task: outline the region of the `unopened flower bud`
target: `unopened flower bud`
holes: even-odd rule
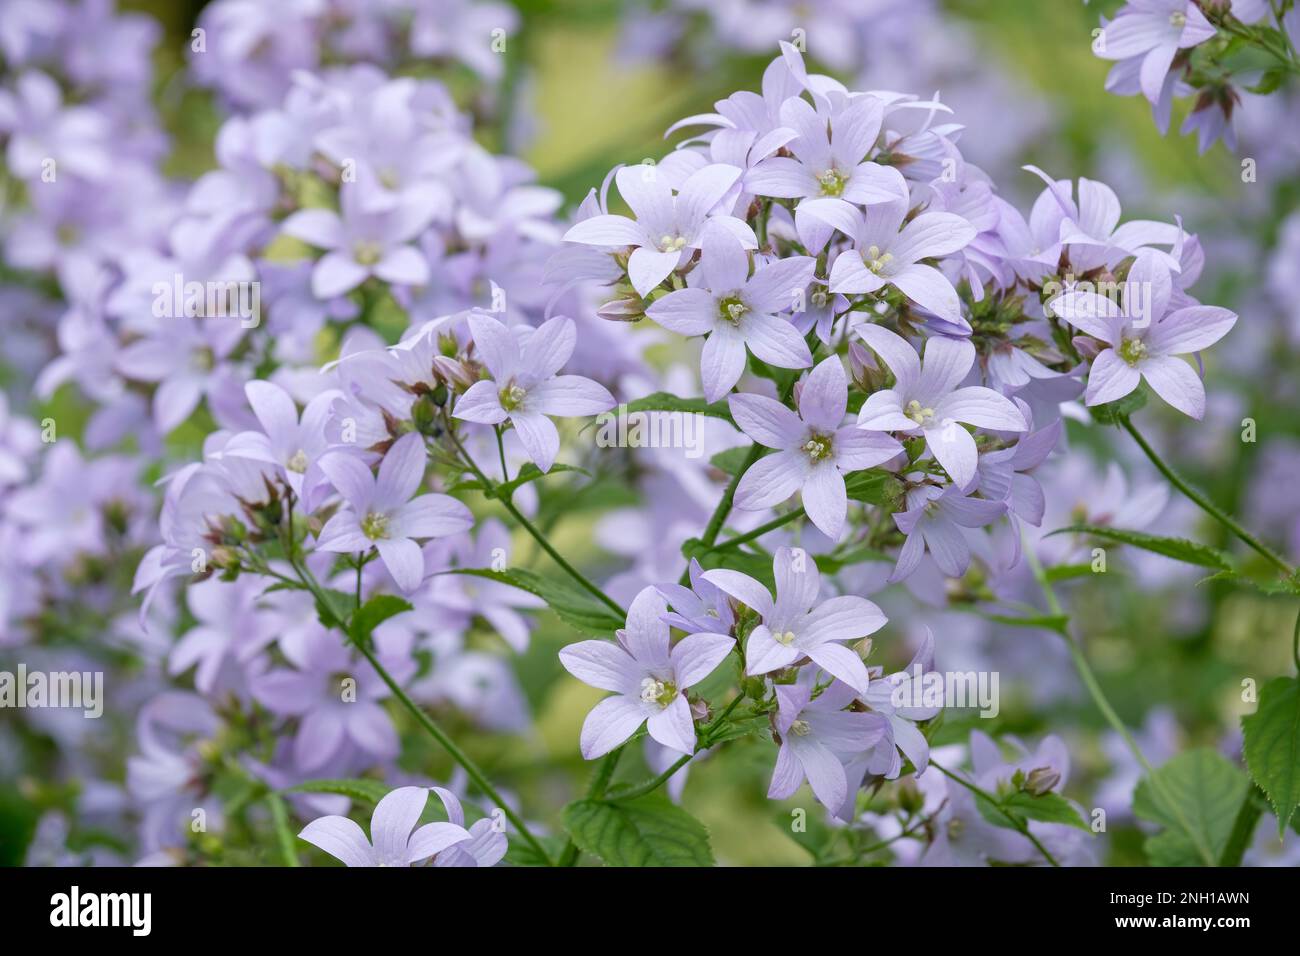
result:
[[[1023,790],[1035,796],[1041,796],[1055,789],[1062,779],[1058,771],[1050,767],[1039,767],[1032,770],[1025,778],[1022,785]]]
[[[597,311],[597,315],[606,320],[622,322],[635,322],[644,317],[645,304],[638,298],[625,298],[614,300],[603,305]]]

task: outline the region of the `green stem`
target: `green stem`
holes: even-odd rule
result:
[[[357,643],[357,648],[387,685],[394,695],[421,725],[429,735],[435,739],[462,768],[483,793],[498,806],[535,853],[549,865],[554,865],[545,849],[521,819],[493,786],[478,766],[415,701],[410,698],[377,659],[369,648]]]
[[[526,530],[555,563],[577,583],[618,615],[625,616],[626,611],[565,559],[551,544],[545,535],[530,522],[513,504],[507,496],[497,494],[496,484],[482,471],[455,435],[448,422],[448,434],[471,470],[483,484],[487,495],[500,502],[520,526]]]
[[[278,844],[285,866],[292,867],[300,867],[300,862],[294,848],[292,833],[290,829],[287,811],[284,800],[277,794],[273,792],[267,795],[267,801],[270,809]]]
[[[1216,866],[1215,857],[1198,832],[1191,827],[1179,805],[1168,792],[1162,779],[1157,774],[1132,735],[1106,696],[1078,640],[1073,637],[1067,624],[1059,631],[1066,643],[1076,671],[1101,714],[1123,741],[1145,772],[1151,785],[1158,793],[1162,801],[1177,818],[1180,825],[1196,845],[1199,854],[1208,866]],[[1041,588],[1053,615],[1064,616],[1064,611],[1031,546],[1025,545],[1023,552],[1035,578]]]
[[[989,804],[1011,823],[1015,829],[1028,839],[1035,848],[1052,867],[1059,867],[1059,863],[1034,835],[1030,831],[1027,823],[1004,809],[996,798],[968,780],[948,770],[931,759],[930,765],[952,780],[958,783]]]
[[[528,844],[548,865],[552,865],[549,855],[524,822],[501,796],[480,768],[404,690],[363,642],[353,641],[353,645],[366,659],[395,696],[425,730],[464,770],[481,791],[498,806]],[[291,555],[290,562],[299,575],[302,582],[332,618],[333,626],[348,634],[346,617],[335,608],[329,596],[306,566]]]
[[[718,551],[735,547],[754,540],[801,517],[805,514],[803,507],[799,507],[776,518],[750,531],[717,544],[712,550]]]
[[[598,799],[603,796],[609,784],[623,751],[624,747],[620,746],[603,757],[588,789],[587,799]],[[570,836],[563,849],[558,860],[557,866],[570,867],[575,865],[579,856],[578,848]]]
[[[1285,560],[1261,542],[1227,513],[1190,485],[1167,464],[1141,434],[1128,416],[1124,416],[1119,420],[1139,446],[1164,477],[1188,498],[1242,541],[1270,562],[1289,578],[1296,572]]]

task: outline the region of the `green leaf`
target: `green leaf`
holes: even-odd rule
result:
[[[845,481],[847,495],[850,499],[886,507],[891,510],[897,510],[903,499],[903,483],[895,474],[879,469],[869,469],[848,474]]]
[[[1059,794],[1049,792],[1038,796],[1022,791],[1017,791],[1008,796],[1002,803],[1004,809],[1022,819],[1033,820],[1049,823],[1069,825],[1085,831],[1091,832],[1090,828],[1073,805]]]
[[[1052,531],[1050,535],[1069,533],[1084,534],[1133,546],[1177,560],[1196,565],[1224,570],[1232,570],[1231,559],[1222,551],[1187,539],[1155,536],[1141,532],[1087,524],[1078,524]]]
[[[692,538],[683,543],[682,552],[684,557],[696,559],[705,570],[724,568],[743,572],[758,580],[770,589],[775,587],[772,558],[763,554],[757,554],[737,548],[714,550],[706,546],[698,539]]]
[[[1296,678],[1278,677],[1262,687],[1256,713],[1242,718],[1245,758],[1251,777],[1268,798],[1278,818],[1279,835],[1283,834],[1300,800],[1300,682]]]
[[[734,447],[726,450],[715,455],[710,458],[710,464],[714,467],[728,475],[733,477],[740,472],[748,458],[751,449],[745,447]]]
[[[282,794],[297,793],[325,793],[342,795],[354,800],[364,801],[373,804],[377,803],[393,789],[380,781],[365,779],[321,779],[307,781],[282,790]]]
[[[718,743],[742,738],[748,736],[770,732],[772,723],[766,715],[737,716],[733,714],[724,724],[709,735],[708,745],[712,746]]]
[[[1065,633],[1069,620],[1069,615],[1017,615],[981,614],[981,616],[991,621],[1009,626],[1051,630],[1058,633]]]
[[[1093,569],[1091,563],[1059,565],[1046,568],[1044,574],[1046,580],[1050,583],[1082,577],[1090,576],[1096,573]]]
[[[1295,596],[1300,595],[1300,582],[1289,579],[1282,580],[1258,581],[1232,571],[1220,571],[1197,582],[1198,586],[1212,582],[1222,582],[1245,589],[1252,589],[1266,595],[1275,596]]]
[[[1128,395],[1113,402],[1091,407],[1089,411],[1096,422],[1109,425],[1119,425],[1122,420],[1146,405],[1148,399],[1146,387],[1140,387]]]
[[[353,595],[339,590],[326,588],[323,593],[329,600],[331,607],[326,607],[318,597],[315,602],[318,618],[325,627],[329,628],[335,627],[336,621],[347,620],[348,612],[352,607],[355,599]]]
[[[395,595],[381,594],[371,598],[354,613],[349,623],[348,632],[352,640],[358,643],[364,643],[368,639],[375,628],[389,618],[413,609],[409,602]]]
[[[714,862],[706,828],[696,818],[657,794],[626,802],[608,802],[585,799],[569,804],[563,812],[564,825],[579,848],[613,866],[713,866]]]
[[[1196,866],[1217,865],[1232,834],[1240,806],[1249,789],[1249,779],[1226,758],[1211,749],[1199,748],[1176,756],[1138,784],[1134,794],[1133,811],[1141,818],[1160,825],[1165,829],[1146,840],[1146,851],[1151,864],[1157,866]]]
[[[558,859],[563,850],[564,840],[553,837],[542,836],[538,838],[551,859],[543,858],[530,844],[523,840],[512,840],[507,850],[505,859],[514,866],[539,867],[551,866],[551,860]]]
[[[501,571],[477,568],[458,568],[441,573],[472,575],[497,581],[529,592],[541,598],[562,621],[582,633],[597,637],[608,637],[626,623],[603,604],[569,586],[542,577],[534,572],[523,569],[509,569]]]
[[[509,499],[522,485],[558,474],[568,472],[576,472],[590,477],[590,472],[580,467],[558,463],[553,464],[549,472],[543,472],[534,464],[530,462],[523,465],[516,476],[508,482],[504,482],[494,485],[491,491],[478,479],[467,480],[455,483],[449,490],[455,492],[474,490],[481,491],[489,496]]]
[[[627,403],[624,407],[627,413],[661,411],[699,414],[724,420],[734,425],[727,402],[723,401],[710,404],[701,398],[684,398],[665,392],[658,392]]]

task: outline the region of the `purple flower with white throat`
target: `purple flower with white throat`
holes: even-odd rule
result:
[[[896,582],[909,577],[918,567],[927,548],[941,572],[951,577],[961,577],[970,565],[971,553],[962,529],[981,527],[991,523],[1006,512],[1007,504],[1003,501],[992,501],[964,495],[955,484],[942,489],[926,484],[913,489],[907,493],[908,510],[893,515],[895,524],[907,537],[889,581]]]
[[[754,441],[778,451],[757,460],[743,475],[734,495],[737,508],[756,511],[774,506],[799,490],[808,518],[829,538],[839,539],[848,509],[844,474],[880,465],[904,451],[901,444],[890,436],[843,424],[847,409],[847,377],[838,356],[830,356],[812,369],[798,394],[798,414],[771,398],[754,394],[732,395],[728,403],[737,425]]]
[[[698,284],[662,296],[646,312],[647,316],[665,328],[684,335],[708,335],[701,355],[701,376],[707,401],[717,401],[729,391],[744,373],[747,349],[764,362],[783,368],[805,368],[813,362],[810,349],[792,322],[777,314],[795,305],[814,275],[815,259],[805,256],[783,259],[759,268],[749,277],[749,257],[740,240],[720,226],[711,226],[704,231]]]
[[[727,595],[704,577],[704,570],[696,559],[692,557],[688,571],[691,587],[674,584],[661,585],[658,589],[673,609],[664,617],[668,624],[688,634],[730,632],[735,623],[734,616]]]
[[[816,798],[832,811],[838,811],[849,796],[849,783],[845,765],[872,747],[887,733],[888,725],[880,715],[844,710],[856,699],[857,691],[843,682],[834,681],[814,698],[816,669],[806,667],[794,684],[777,684],[775,690],[778,707],[774,726],[780,737],[780,746],[768,793],[770,799],[784,799],[792,796],[806,777]]]
[[[581,751],[585,759],[597,758],[626,742],[644,722],[651,737],[661,744],[686,755],[694,753],[696,741],[692,713],[683,691],[707,677],[728,656],[736,641],[720,633],[695,633],[670,646],[670,629],[665,620],[667,603],[654,587],[647,587],[638,594],[628,611],[626,627],[617,633],[617,643],[590,639],[562,648],[559,660],[572,675],[592,686],[616,692],[593,708],[584,722],[580,738]]]
[[[1095,357],[1090,368],[1085,401],[1090,406],[1114,402],[1135,390],[1143,378],[1169,404],[1198,421],[1204,416],[1206,399],[1203,383],[1195,368],[1178,356],[1196,353],[1214,344],[1234,326],[1238,315],[1221,307],[1192,305],[1167,313],[1173,289],[1169,267],[1153,252],[1138,255],[1124,285],[1120,307],[1112,299],[1090,292],[1068,291],[1047,305],[1054,313],[1107,345]]]
[[[519,337],[515,330],[482,313],[475,312],[468,319],[477,352],[493,378],[473,384],[457,402],[453,414],[466,421],[494,425],[510,420],[531,460],[544,472],[551,468],[559,449],[559,434],[548,415],[564,417],[596,415],[615,406],[615,399],[603,386],[583,376],[557,374],[572,355],[578,339],[573,320],[557,316]]]
[[[883,102],[872,96],[861,96],[843,102],[842,107],[828,118],[818,112],[804,99],[792,96],[781,105],[780,115],[783,125],[797,132],[798,136],[786,146],[794,158],[777,156],[763,160],[746,175],[745,188],[757,195],[788,199],[835,197],[860,206],[908,197],[906,184],[896,169],[864,161],[876,143],[883,121]]]
[[[362,185],[345,182],[340,189],[340,213],[321,208],[304,209],[290,216],[282,225],[283,233],[327,251],[313,269],[311,290],[318,298],[328,299],[350,291],[372,276],[397,285],[417,286],[429,281],[429,263],[411,242],[432,220],[437,208],[436,199],[419,194],[391,209],[367,210]]]
[[[1124,60],[1141,57],[1140,87],[1147,99],[1154,104],[1159,100],[1166,76],[1178,51],[1196,46],[1214,36],[1216,29],[1205,17],[1197,3],[1187,0],[1134,0],[1121,9],[1117,17],[1103,27],[1100,39],[1105,42],[1093,45],[1097,55],[1106,60]]]
[[[890,284],[910,300],[945,320],[964,326],[958,295],[950,280],[936,268],[922,263],[922,259],[946,256],[967,246],[977,235],[976,229],[963,217],[947,212],[925,212],[903,225],[910,207],[907,199],[869,206],[865,213],[841,199],[815,199],[800,204],[799,215],[817,218],[853,239],[853,248],[837,255],[829,276],[829,291],[853,295],[878,292]]]
[[[245,394],[254,413],[265,434],[265,442],[259,442],[255,453],[281,466],[289,486],[303,501],[308,511],[314,511],[319,502],[319,493],[328,483],[320,467],[320,460],[330,446],[324,429],[332,406],[341,393],[333,390],[324,391],[314,397],[304,410],[300,419],[293,398],[281,387],[271,382],[258,380],[245,384]],[[241,454],[227,447],[226,454]]]
[[[567,241],[599,246],[634,248],[627,262],[628,278],[639,296],[646,296],[677,268],[689,251],[698,247],[701,230],[711,214],[749,249],[757,248],[757,240],[750,227],[740,220],[721,213],[724,199],[738,196],[740,168],[722,164],[710,164],[691,174],[675,196],[666,178],[652,165],[624,167],[615,174],[619,192],[635,215],[635,219],[617,215],[597,215],[576,224],[562,237]]]
[[[328,521],[320,533],[316,548],[330,552],[367,552],[374,547],[399,588],[408,593],[416,589],[425,577],[424,559],[416,540],[457,534],[470,529],[474,519],[466,505],[444,494],[427,494],[412,498],[423,481],[426,460],[423,439],[418,433],[409,433],[396,441],[381,461],[377,478],[359,458],[342,452],[327,455],[319,461],[322,470],[347,504]]]
[[[299,833],[299,837],[337,858],[350,867],[406,867],[439,854],[451,847],[471,840],[471,834],[462,826],[449,822],[436,822],[417,827],[428,798],[428,789],[421,787],[402,787],[392,791],[378,802],[371,817],[371,835],[369,839],[359,825],[349,818],[335,815],[324,816],[312,821]]]
[[[1028,428],[1023,416],[1011,400],[984,386],[959,387],[969,374],[977,354],[969,340],[957,340],[936,336],[926,340],[924,362],[904,338],[882,327],[868,324],[857,327],[857,334],[877,353],[895,375],[894,387],[870,394],[859,413],[859,426],[875,431],[898,431],[909,435],[924,434],[928,449],[958,487],[966,487],[976,474],[978,450],[973,436],[960,423],[1002,431],[1023,432]]]
[[[816,564],[802,549],[779,548],[773,562],[776,587],[775,601],[763,584],[744,573],[728,569],[716,569],[705,572],[704,578],[760,615],[761,622],[749,634],[745,650],[747,674],[760,675],[787,668],[806,658],[861,693],[868,687],[869,675],[861,657],[839,642],[853,641],[872,634],[886,623],[886,617],[872,601],[856,596],[838,596],[817,604],[821,579]]]

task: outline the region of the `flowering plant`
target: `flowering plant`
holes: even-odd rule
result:
[[[688,782],[743,752],[745,791],[776,804],[781,826],[819,863],[1085,865],[1099,860],[1107,810],[1153,823],[1147,858],[1164,865],[1241,863],[1267,800],[1284,830],[1295,812],[1295,678],[1276,678],[1245,725],[1246,771],[1205,747],[1156,766],[1105,694],[1068,601],[1107,569],[1108,548],[1211,571],[1215,582],[1291,599],[1300,592],[1292,562],[1173,470],[1134,417],[1160,404],[1197,423],[1215,411],[1204,383],[1239,315],[1193,296],[1207,253],[1190,220],[1126,218],[1110,186],[1025,165],[1009,179],[1036,194],[1022,208],[966,152],[989,129],[967,128],[941,98],[842,83],[784,40],[757,84],[669,127],[678,144],[661,158],[618,164],[572,209],[523,162],[480,145],[474,124],[514,108],[497,59],[517,23],[512,7],[410,0],[336,16],[335,3],[290,3],[284,22],[256,4],[219,0],[195,26],[191,72],[222,108],[213,167],[187,182],[162,172],[163,138],[146,94],[152,21],[93,4],[103,23],[5,10],[0,37],[15,74],[0,92],[0,129],[17,202],[4,247],[32,360],[19,370],[44,403],[84,402],[79,440],[57,437],[61,418],[0,410],[0,647],[52,669],[61,645],[106,655],[131,693],[130,754],[118,775],[79,751],[73,768],[101,785],[73,798],[75,816],[102,815],[130,839],[84,856],[160,863],[341,861],[349,866],[708,864],[724,858],[687,804]],[[1135,797],[1093,807],[1070,795],[1071,752],[1053,724],[1035,744],[973,728],[958,711],[997,717],[999,667],[953,672],[963,650],[963,619],[1033,639],[1070,667],[1140,778]],[[1174,34],[1164,6],[1136,2],[1113,22],[1111,53],[1155,93],[1214,26],[1192,3]],[[1118,464],[1098,479],[1083,448],[1129,437],[1165,480],[1247,551],[1148,531],[1169,496],[1166,485],[1129,486]],[[524,766],[545,739],[543,778],[593,762],[586,784],[552,807]],[[74,55],[103,26],[139,54],[119,72]],[[467,113],[452,87],[466,68],[491,106]],[[81,861],[52,812],[40,846]],[[537,716],[547,694],[575,702],[557,731]]]

